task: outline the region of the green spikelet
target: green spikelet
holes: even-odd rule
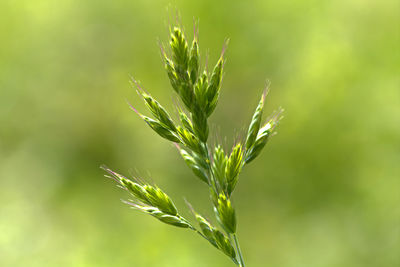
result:
[[[202,110],[198,107],[197,106],[192,114],[193,126],[193,128],[195,133],[203,143],[206,143],[208,138],[209,130],[206,114],[202,112]]]
[[[130,193],[137,199],[141,202],[147,204],[151,204],[150,200],[148,199],[146,190],[140,185],[129,180],[124,178],[121,178],[121,184],[126,188],[127,188]]]
[[[189,131],[181,127],[177,127],[178,133],[184,145],[196,153],[200,154],[204,154],[205,153],[202,145],[200,142],[199,138]]]
[[[146,93],[142,91],[138,91],[142,97],[146,105],[151,112],[158,121],[164,126],[168,129],[173,132],[176,132],[176,127],[170,116],[165,109],[160,105],[158,101],[156,101],[153,97]]]
[[[182,157],[187,165],[191,168],[194,174],[204,182],[208,184],[209,184],[208,179],[209,179],[208,176],[207,171],[197,162],[195,158],[186,151],[183,149],[179,149]]]
[[[142,117],[149,126],[158,134],[162,137],[168,140],[176,143],[180,143],[180,140],[175,134],[165,127],[158,121],[152,119],[148,117],[142,115]]]
[[[180,120],[184,128],[189,131],[193,134],[194,134],[193,124],[192,123],[188,116],[181,110],[178,111],[180,119]]]
[[[248,131],[246,142],[246,150],[253,146],[257,136],[261,123],[262,116],[264,104],[265,97],[265,93],[264,92],[259,103],[255,111],[250,124]]]
[[[211,223],[204,218],[199,214],[197,213],[192,209],[192,211],[194,214],[196,219],[199,224],[201,231],[204,236],[212,245],[216,247],[229,257],[236,263],[237,263],[236,258],[236,254],[234,249],[228,237],[225,235],[215,227],[211,225]]]
[[[190,50],[189,67],[189,71],[190,77],[192,84],[195,84],[197,80],[199,71],[199,56],[200,58],[198,45],[196,39],[194,39]]]
[[[207,105],[208,101],[207,95],[208,81],[208,77],[207,72],[204,71],[203,73],[196,84],[194,90],[197,105],[204,113],[207,109]]]
[[[250,149],[246,151],[245,159],[245,163],[247,164],[249,163],[257,157],[265,146],[269,139],[272,135],[281,118],[282,118],[280,114],[284,111],[281,108],[264,126],[260,128],[256,137],[256,139],[254,143]]]
[[[152,185],[145,185],[143,187],[147,194],[146,193],[147,198],[151,204],[152,206],[156,207],[161,211],[167,214],[171,215],[175,215],[179,214],[174,204],[167,194],[164,193],[160,188],[151,186]]]
[[[234,249],[230,241],[221,231],[217,230],[214,231],[214,235],[218,248],[222,251],[228,256],[235,261],[236,254]]]
[[[228,195],[231,195],[236,185],[238,179],[238,175],[241,170],[243,163],[242,158],[243,160],[243,153],[242,146],[239,142],[233,149],[227,161],[225,172],[226,179],[227,183],[227,191]]]
[[[216,247],[218,247],[216,242],[214,233],[215,229],[207,220],[198,214],[197,213],[195,214],[196,220],[197,220],[200,227],[201,231],[206,238],[207,238],[210,243]]]
[[[215,148],[213,156],[212,170],[215,177],[221,189],[225,191],[227,187],[227,182],[225,176],[225,171],[227,162],[227,158],[221,146],[219,145],[215,147]]]
[[[165,68],[167,72],[168,77],[170,81],[171,85],[176,93],[180,94],[180,87],[179,82],[174,66],[173,62],[164,54],[165,66]]]
[[[236,217],[234,208],[233,208],[230,200],[227,196],[222,193],[218,196],[218,200],[215,207],[215,212],[218,220],[221,225],[226,231],[227,233],[231,233],[232,234],[236,232]]]
[[[189,52],[188,45],[183,33],[179,28],[175,27],[171,33],[171,37],[170,44],[172,50],[173,56],[173,60],[175,68],[175,70],[178,75],[178,77],[184,80],[188,81],[188,74]]]
[[[212,73],[210,82],[209,83],[207,90],[207,99],[208,103],[207,105],[206,112],[207,116],[210,116],[214,110],[217,104],[218,100],[222,77],[223,65],[224,60],[222,56],[218,61]]]

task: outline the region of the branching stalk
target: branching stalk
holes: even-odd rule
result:
[[[226,255],[238,266],[245,267],[245,265],[236,232],[237,224],[236,213],[231,200],[231,196],[236,186],[242,167],[249,163],[257,157],[269,139],[280,119],[281,110],[263,124],[261,123],[265,94],[263,94],[254,114],[249,127],[246,140],[235,144],[228,156],[219,144],[210,150],[207,142],[209,134],[208,119],[215,109],[218,102],[224,64],[224,49],[212,72],[208,72],[208,68],[199,69],[200,56],[196,35],[191,45],[188,44],[181,28],[176,27],[171,30],[170,47],[170,56],[162,47],[162,52],[165,62],[165,67],[172,87],[186,108],[186,112],[178,108],[179,117],[181,124],[176,124],[162,105],[141,87],[139,83],[133,79],[133,83],[153,117],[148,117],[138,112],[135,108],[131,107],[147,124],[154,131],[163,138],[174,143],[178,149],[185,162],[199,179],[207,184],[210,190],[212,204],[219,227],[215,226],[189,206],[198,224],[198,228],[181,216],[170,197],[163,191],[159,187],[144,183],[135,178],[131,180],[105,167],[102,168],[109,173],[110,177],[132,195],[133,201],[123,201],[133,208],[148,214],[169,225],[193,230],[215,247]]]

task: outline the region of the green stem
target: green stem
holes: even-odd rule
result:
[[[240,247],[238,239],[236,233],[234,233],[233,236],[234,241],[236,249],[239,259],[238,262],[239,260],[239,266],[241,267],[245,267],[244,261],[243,258]]]

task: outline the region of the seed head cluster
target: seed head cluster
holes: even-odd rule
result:
[[[134,110],[147,124],[156,133],[163,138],[174,143],[185,162],[193,172],[209,189],[211,201],[219,228],[203,217],[188,204],[197,222],[197,227],[179,214],[178,210],[169,196],[158,187],[138,181],[138,179],[129,179],[104,166],[102,168],[124,189],[129,192],[133,199],[124,202],[134,208],[150,215],[164,223],[178,227],[191,229],[207,240],[216,248],[225,254],[238,266],[244,266],[244,261],[240,249],[236,233],[237,227],[236,213],[232,200],[232,196],[238,181],[239,175],[243,167],[257,157],[272,135],[281,118],[281,110],[277,110],[263,125],[262,116],[267,89],[263,94],[250,122],[245,142],[236,142],[230,153],[226,153],[221,145],[217,144],[211,149],[208,143],[209,131],[208,119],[212,114],[218,102],[225,60],[223,52],[212,71],[200,67],[200,55],[198,41],[196,35],[189,46],[183,31],[178,27],[174,27],[170,31],[169,52],[162,50],[162,54],[168,78],[173,89],[177,94],[185,108],[177,107],[180,124],[176,123],[161,104],[148,93],[143,90],[137,81],[132,80],[152,117],[148,117]]]

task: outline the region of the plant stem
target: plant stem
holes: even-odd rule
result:
[[[243,258],[240,247],[238,239],[236,233],[233,234],[233,239],[235,244],[237,253],[239,258],[239,266],[241,267],[245,267],[244,261]]]

